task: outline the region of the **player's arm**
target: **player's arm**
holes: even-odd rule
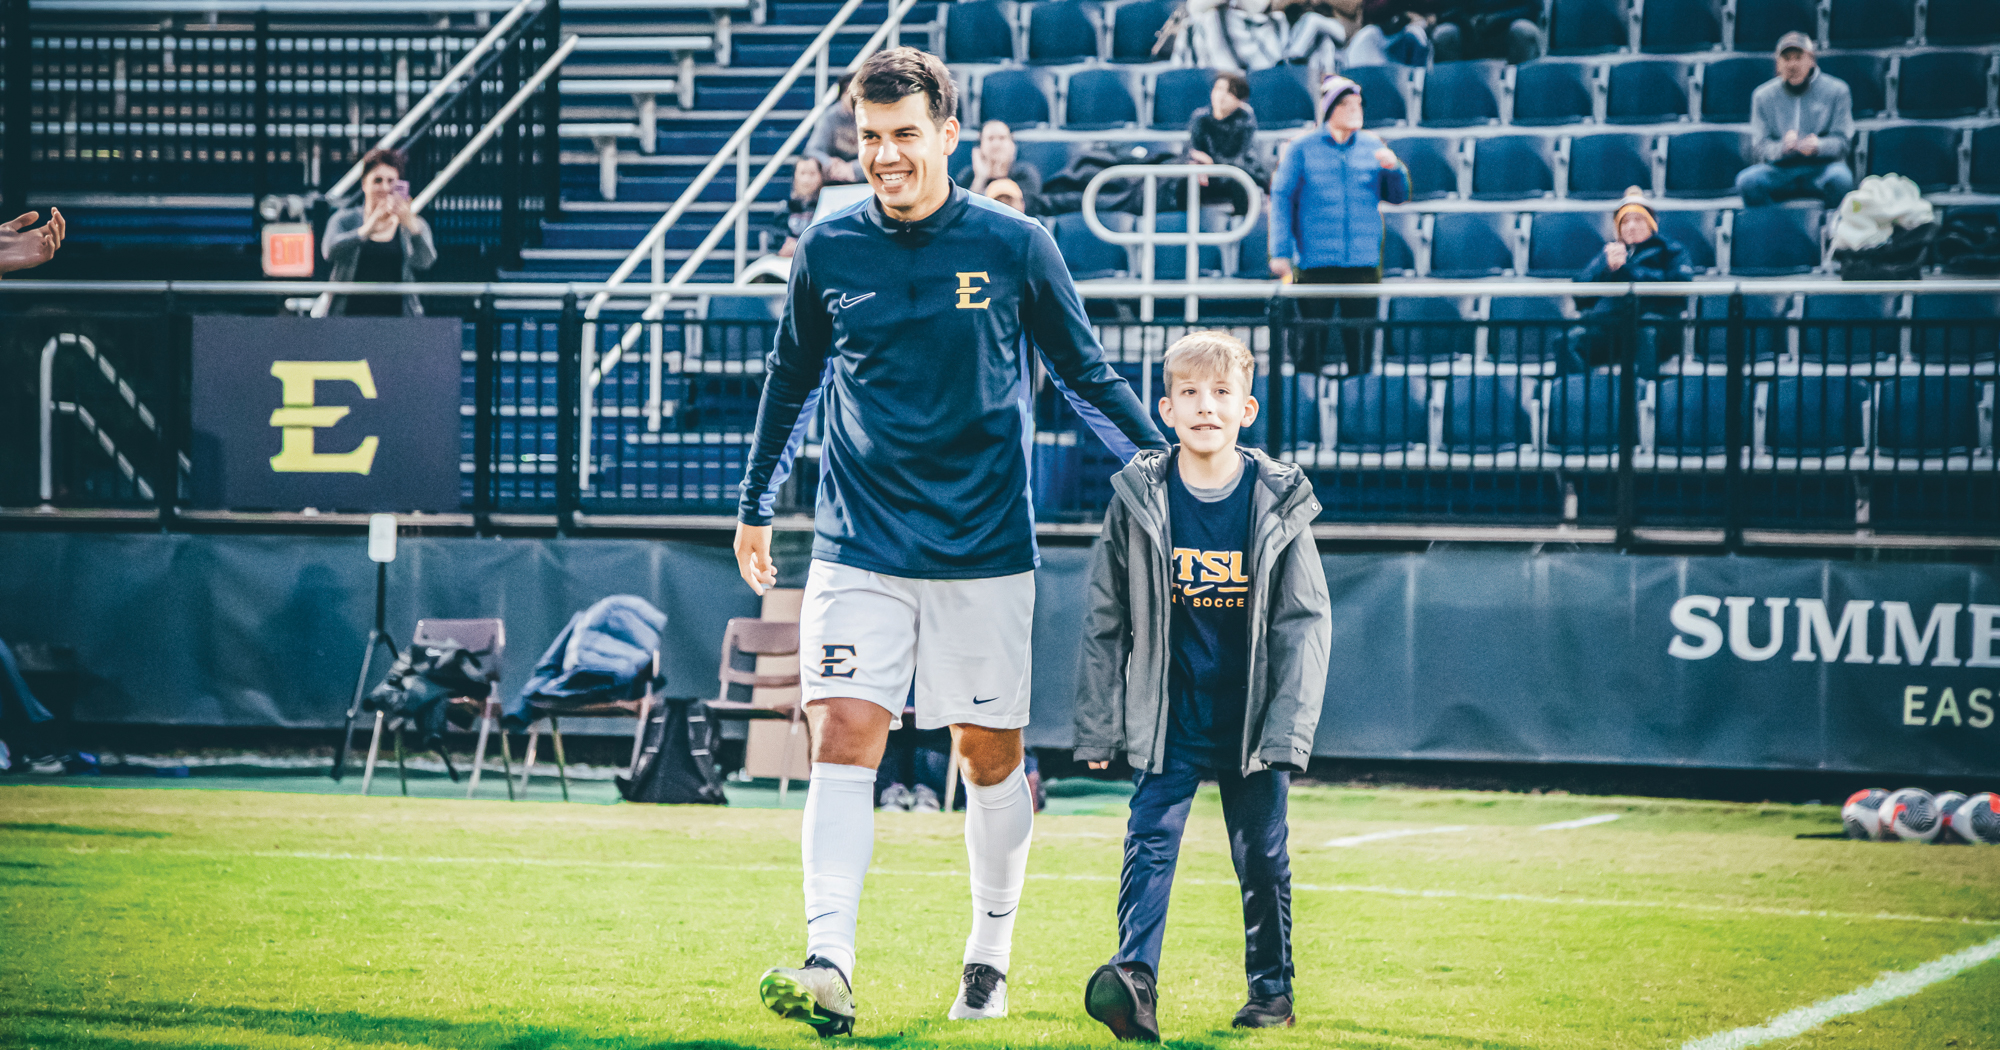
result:
[[[1022,301],[1022,321],[1072,404],[1110,450],[1127,461],[1138,448],[1166,449],[1167,444],[1126,382],[1103,357],[1103,353],[1066,266],[1049,233],[1037,227],[1030,231],[1026,271],[1027,282]]]
[[[740,494],[738,522],[734,546],[741,576],[760,595],[776,583],[776,571],[770,555],[771,525],[777,491],[789,473],[791,463],[800,448],[812,405],[816,403],[832,337],[832,323],[812,278],[806,255],[810,237],[802,239],[794,258],[784,313],[777,330],[774,347],[766,360],[765,377],[750,454]]]
[[[1126,544],[1127,514],[1122,497],[1112,498],[1099,540],[1093,549],[1074,717],[1074,759],[1099,770],[1124,751],[1126,674],[1132,644]]]

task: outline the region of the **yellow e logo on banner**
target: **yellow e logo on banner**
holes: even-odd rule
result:
[[[369,473],[379,444],[378,436],[366,436],[354,450],[342,453],[316,453],[314,446],[314,429],[332,426],[352,411],[348,406],[315,406],[315,384],[320,381],[341,381],[353,383],[365,398],[374,399],[378,395],[367,360],[346,361],[274,361],[269,373],[281,381],[283,407],[273,411],[269,424],[282,429],[281,452],[269,459],[273,472]]]

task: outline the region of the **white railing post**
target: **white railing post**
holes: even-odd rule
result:
[[[747,262],[748,209],[737,209],[734,233],[735,244],[733,273],[735,281],[741,281]],[[745,200],[750,181],[749,166],[749,141],[747,137],[738,145],[736,192],[738,201]]]

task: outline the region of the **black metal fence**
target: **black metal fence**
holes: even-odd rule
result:
[[[1257,352],[1263,415],[1244,440],[1302,466],[1315,479],[1327,523],[1609,528],[1628,541],[1652,529],[1706,530],[1733,541],[1746,529],[1959,536],[2000,534],[2000,479],[1994,437],[2000,298],[1915,289],[1878,296],[1721,294],[1666,313],[1667,302],[1622,295],[1574,310],[1562,297],[1391,298],[1373,319],[1304,318],[1295,299],[1272,299],[1266,322],[1230,328]],[[732,515],[775,323],[767,300],[713,298],[670,313],[621,352],[609,352],[638,311],[607,310],[590,352],[574,295],[558,309],[513,309],[491,295],[431,303],[432,315],[463,315],[462,509],[473,514],[551,514],[567,526],[580,515]],[[157,298],[115,315],[0,295],[0,448],[0,507],[36,506],[40,353],[66,332],[92,339],[98,357],[58,352],[51,401],[82,406],[98,429],[73,412],[54,417],[51,443],[56,507],[179,506],[185,437],[186,313],[220,305],[203,297]],[[1046,373],[1037,373],[1032,474],[1039,521],[1090,522],[1102,514],[1116,462],[1069,408]],[[1107,355],[1130,382],[1158,402],[1161,355],[1190,325],[1162,322],[1101,324]],[[809,514],[817,481],[818,432],[812,432],[779,511]],[[118,465],[121,454],[153,483],[147,498]],[[158,423],[140,423],[135,398]]]

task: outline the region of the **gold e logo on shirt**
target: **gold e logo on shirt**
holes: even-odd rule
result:
[[[988,309],[990,304],[990,298],[974,301],[973,296],[984,290],[984,283],[991,283],[987,272],[957,272],[959,284],[957,291],[958,298],[957,309]],[[973,283],[975,279],[983,283],[978,286]]]

